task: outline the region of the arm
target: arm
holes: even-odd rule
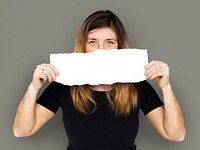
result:
[[[43,64],[38,66],[35,70],[32,81],[28,88],[26,93],[20,103],[17,110],[13,126],[13,131],[15,136],[18,137],[22,137],[29,136],[33,134],[47,122],[54,114],[54,113],[42,106],[38,104],[36,104],[36,98],[38,93],[40,89],[47,80],[52,81],[55,79],[56,75],[58,75],[58,72],[55,67],[49,64]]]
[[[173,92],[171,85],[169,81],[169,70],[168,65],[162,62],[157,61],[153,61],[151,62],[145,66],[146,71],[145,73],[147,77],[147,78],[156,80],[163,93],[163,97],[164,107],[160,107],[152,111],[147,114],[147,118],[153,125],[158,131],[161,135],[167,139],[174,141],[183,141],[185,137],[186,133],[186,131],[183,117],[181,109],[177,99],[176,98]]]

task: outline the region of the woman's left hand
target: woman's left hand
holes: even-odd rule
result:
[[[152,61],[146,65],[145,65],[144,69],[146,70],[145,72],[145,76],[146,74],[147,79],[155,79],[160,87],[160,88],[164,88],[168,86],[169,84],[169,68],[167,64],[163,62],[159,61]]]

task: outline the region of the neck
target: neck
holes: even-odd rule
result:
[[[95,91],[109,91],[113,89],[113,87],[114,86],[105,84],[102,84],[98,85],[91,85],[90,88],[91,89]]]

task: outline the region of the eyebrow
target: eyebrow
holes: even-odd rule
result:
[[[89,38],[86,40],[97,40],[99,39],[93,38]],[[116,39],[106,39],[104,40],[109,40],[118,41]]]
[[[95,38],[87,38],[87,40],[98,40]]]
[[[118,41],[116,39],[107,39],[105,40],[109,40]]]

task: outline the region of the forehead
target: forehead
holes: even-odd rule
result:
[[[89,32],[88,35],[88,39],[92,38],[95,39],[117,39],[116,33],[110,28],[102,28],[98,29],[95,29]]]

